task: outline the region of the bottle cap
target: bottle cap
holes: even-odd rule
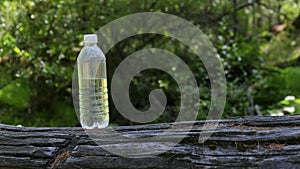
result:
[[[84,36],[84,42],[87,43],[97,43],[98,39],[97,41],[97,35],[95,34],[87,34],[85,35]]]

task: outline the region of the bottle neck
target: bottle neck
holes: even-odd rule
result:
[[[87,42],[86,44],[85,42],[85,46],[90,47],[97,46],[97,43],[91,43]]]

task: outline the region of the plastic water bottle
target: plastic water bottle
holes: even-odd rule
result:
[[[97,45],[97,34],[90,34],[84,35],[84,39],[85,47],[81,50],[77,60],[78,72],[79,94],[79,101],[80,123],[84,129],[103,128],[108,126],[109,120],[108,95],[107,83],[106,66],[106,59],[102,51]]]

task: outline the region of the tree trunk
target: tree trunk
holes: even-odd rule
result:
[[[205,121],[196,121],[193,128],[188,132],[180,130],[192,122],[179,123],[179,128],[165,132],[166,141],[158,142],[151,142],[155,146],[157,150],[164,150],[166,144],[167,144],[175,138],[187,133],[187,135],[182,141],[170,150],[157,156],[145,156],[141,158],[126,158],[115,155],[104,150],[101,146],[94,143],[81,128],[43,128],[17,127],[6,125],[0,125],[0,168],[9,169],[30,169],[34,168],[39,169],[45,168],[49,169],[53,168],[64,169],[82,168],[87,169],[97,168],[110,169],[150,169],[175,168],[179,169],[198,168],[263,168],[265,169],[300,168],[300,115],[294,116],[271,117],[255,116],[251,116],[240,118],[220,120],[219,126],[205,143],[199,143],[198,138]],[[173,123],[167,123],[163,124],[158,124],[114,127],[114,129],[123,134],[130,133],[131,136],[144,137],[157,136],[164,130],[175,124]],[[107,146],[131,146],[135,147],[144,146],[150,143],[144,142],[128,142],[118,138],[113,135],[106,135],[102,141]],[[214,132],[209,130],[203,130],[203,132]],[[214,123],[217,121],[209,121],[209,123]]]

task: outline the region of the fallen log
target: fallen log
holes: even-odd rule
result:
[[[198,168],[243,168],[248,169],[256,168],[273,169],[290,168],[300,168],[300,115],[291,116],[273,117],[253,116],[229,119],[219,120],[219,126],[215,131],[201,130],[206,121],[195,121],[192,129],[188,132],[177,129],[169,131],[164,135],[166,141],[149,143],[145,142],[129,142],[108,134],[101,141],[106,144],[101,145],[95,144],[81,128],[48,128],[18,127],[0,124],[0,168],[7,169],[68,169],[79,168],[90,169],[94,168],[105,169],[152,169],[175,168],[179,169]],[[169,150],[156,156],[148,156],[144,154],[140,156],[142,158],[128,158],[119,156],[103,149],[103,145],[108,146],[130,146],[135,148],[149,144],[155,145],[155,149],[163,151],[171,139],[184,134],[188,135],[178,144]],[[168,128],[175,123],[165,123],[159,124],[114,127],[115,130],[125,135],[130,133],[131,136],[146,137],[158,135],[160,131]],[[204,143],[199,143],[199,136],[201,132],[214,132]],[[185,122],[178,125],[183,127],[193,122]],[[208,121],[214,123],[217,121]]]

